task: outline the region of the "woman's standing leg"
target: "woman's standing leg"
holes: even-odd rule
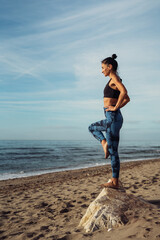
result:
[[[109,120],[110,119],[111,124],[109,128],[107,128],[106,135],[106,139],[108,143],[108,150],[111,157],[112,176],[111,182],[101,185],[104,187],[115,187],[113,186],[118,187],[118,182],[120,167],[120,162],[118,153],[119,137],[119,133],[123,123],[123,118],[121,114],[120,110],[118,110],[114,112],[106,112],[106,116]]]

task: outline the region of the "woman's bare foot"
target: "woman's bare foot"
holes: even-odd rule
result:
[[[101,184],[101,187],[105,188],[104,187],[108,188],[112,188],[117,189],[119,188],[118,179],[119,178],[111,178],[113,179],[109,179],[109,181],[107,183]]]
[[[108,145],[106,140],[104,138],[104,141],[103,139],[101,143],[105,154],[105,159],[107,159],[109,155],[108,149]]]

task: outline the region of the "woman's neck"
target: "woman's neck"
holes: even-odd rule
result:
[[[117,78],[117,74],[114,72],[110,72],[109,77],[111,80],[115,75]]]

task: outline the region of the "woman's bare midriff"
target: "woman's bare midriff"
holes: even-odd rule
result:
[[[117,102],[117,99],[113,98],[104,98],[104,108],[106,108],[110,106],[115,106]]]

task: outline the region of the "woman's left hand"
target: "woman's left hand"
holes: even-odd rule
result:
[[[116,111],[116,108],[114,106],[110,106],[105,110],[108,111]]]

